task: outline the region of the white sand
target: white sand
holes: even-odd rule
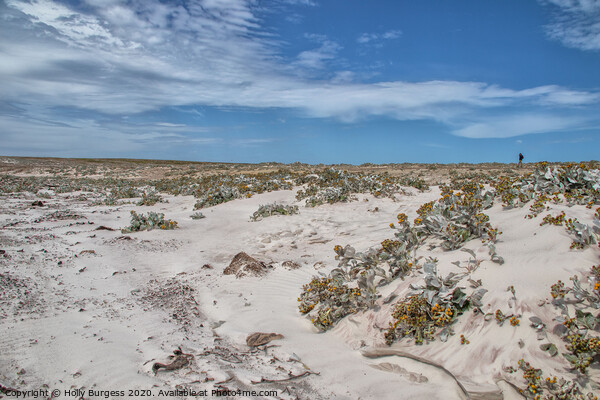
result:
[[[392,304],[381,303],[388,293],[407,294],[409,283],[421,283],[421,273],[383,288],[378,308],[344,319],[332,330],[321,335],[296,309],[301,288],[318,270],[326,273],[335,266],[333,246],[350,244],[362,252],[394,234],[388,226],[401,211],[413,218],[419,205],[438,198],[439,190],[435,189],[393,201],[360,194],[357,202],[306,208],[295,201],[293,191],[272,192],[202,210],[206,219],[192,220],[193,197],[167,197],[169,202],[149,207],[126,205],[116,207],[90,206],[65,195],[53,196],[42,209],[30,206],[35,197],[4,198],[0,217],[0,249],[6,250],[6,257],[0,256],[0,272],[23,280],[29,288],[29,303],[18,306],[19,298],[5,304],[0,320],[0,384],[19,389],[64,389],[78,388],[108,390],[153,389],[184,387],[211,391],[217,382],[234,378],[223,385],[231,389],[278,390],[276,398],[421,399],[467,398],[455,379],[471,393],[484,393],[486,398],[520,398],[507,381],[524,387],[520,373],[507,374],[502,367],[513,366],[523,357],[549,375],[572,377],[562,356],[552,358],[538,347],[549,340],[564,348],[560,340],[550,333],[548,340],[538,341],[535,330],[529,326],[529,316],[538,316],[551,328],[558,312],[548,303],[551,285],[598,264],[599,249],[569,250],[571,240],[563,227],[539,226],[543,214],[532,220],[524,219],[529,207],[504,211],[499,204],[487,211],[491,223],[503,231],[496,249],[507,262],[503,265],[492,263],[478,239],[465,244],[485,261],[471,276],[490,291],[483,298],[485,312],[522,313],[521,326],[500,325],[468,312],[455,324],[455,334],[447,341],[418,346],[407,340],[386,347],[381,329],[388,326]],[[179,229],[167,231],[156,230],[125,235],[133,240],[124,240],[119,229],[128,225],[131,209],[141,212],[158,211],[179,222]],[[265,277],[237,277],[222,274],[232,258],[241,251],[275,266]],[[248,218],[260,205],[275,201],[300,205],[300,215],[270,217],[254,223]],[[469,259],[468,253],[421,247],[418,254],[436,256],[441,274],[459,270],[450,262]],[[251,352],[245,343],[246,336],[255,331],[281,333],[285,336],[265,351]],[[152,372],[153,362],[169,363],[168,356],[178,347],[195,356],[190,365],[179,370]],[[301,363],[289,360],[295,353],[316,374],[277,384],[251,384],[252,380],[284,378],[307,371]],[[594,213],[582,207],[551,206],[553,215],[562,211],[589,224]],[[85,218],[33,222],[58,210],[71,212]],[[443,366],[451,375],[439,368],[400,355],[407,353]],[[149,288],[170,297],[171,302],[147,297]],[[291,271],[280,264],[290,259],[302,267]],[[516,289],[516,302],[506,289],[510,284]],[[460,345],[461,332],[470,340],[470,345]],[[194,290],[184,296],[180,285],[187,285]],[[100,224],[117,229],[113,231],[95,230]],[[591,369],[592,382],[598,382],[599,372]]]

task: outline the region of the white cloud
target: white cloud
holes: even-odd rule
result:
[[[0,136],[3,146],[2,153],[25,156],[40,155],[70,157],[103,157],[108,155],[113,157],[126,156],[133,154],[150,154],[154,153],[160,158],[162,151],[163,157],[169,149],[176,148],[192,149],[201,146],[221,143],[221,139],[213,137],[205,137],[189,134],[193,132],[201,133],[206,130],[202,128],[180,130],[182,127],[170,127],[157,125],[151,126],[143,125],[137,126],[120,123],[101,125],[94,121],[86,120],[71,121],[69,125],[53,120],[36,120],[0,115],[0,125],[3,127]]]
[[[378,38],[378,35],[373,33],[363,33],[357,38],[357,42],[363,44],[367,43]]]
[[[309,0],[280,0],[282,3],[287,4],[294,5],[313,6],[317,6],[317,4],[315,1]]]
[[[164,122],[160,122],[155,124],[158,126],[165,127],[172,127],[170,128],[177,127],[186,127],[186,125],[184,124],[179,124]]]
[[[402,31],[400,30],[391,30],[382,34],[381,37],[384,39],[395,39],[400,37],[402,33]]]
[[[484,121],[480,122],[471,123],[453,132],[455,135],[470,138],[507,138],[529,134],[533,134],[571,130],[583,129],[589,121],[585,118],[571,117],[564,117],[547,114],[516,114],[514,115],[505,115],[501,117],[489,118]]]
[[[327,61],[335,59],[337,54],[342,48],[339,44],[333,41],[324,39],[319,47],[315,49],[301,52],[298,56],[294,64],[301,67],[312,69],[322,69],[326,67]]]
[[[362,33],[357,39],[358,44],[365,44],[376,41],[380,42],[383,40],[389,40],[396,39],[400,37],[403,31],[397,30],[390,30],[383,33]]]
[[[101,43],[113,47],[123,47],[124,43],[120,39],[115,37],[101,24],[97,18],[85,15],[75,12],[64,6],[47,0],[33,0],[30,2],[25,2],[13,0],[8,0],[7,4],[32,17],[34,22],[45,27],[53,28],[57,32],[56,38],[74,46],[86,47],[92,44],[96,45]]]
[[[356,75],[354,72],[346,70],[342,71],[337,71],[332,79],[332,83],[342,84],[343,83],[348,83],[353,81]]]
[[[552,22],[546,26],[546,32],[552,38],[561,42],[566,46],[589,51],[595,51],[600,50],[600,0],[540,0],[542,4],[549,5],[554,13]]]
[[[277,140],[273,138],[246,138],[242,139],[238,139],[231,141],[231,144],[238,146],[251,147],[255,147],[263,144],[270,143],[271,143]]]

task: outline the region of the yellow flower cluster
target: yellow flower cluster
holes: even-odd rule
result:
[[[546,224],[558,225],[556,226],[562,225],[565,221],[566,214],[563,210],[560,214],[555,217],[552,217],[551,214],[546,215],[543,219],[544,220],[540,223],[540,227]]]
[[[400,224],[404,224],[406,223],[408,219],[407,215],[403,213],[399,213],[397,216],[398,223]]]
[[[555,284],[551,285],[551,296],[555,299],[559,299],[564,298],[567,292],[565,289],[565,287],[564,283],[560,280]]]
[[[434,322],[434,325],[439,326],[445,326],[451,321],[454,314],[452,307],[450,305],[444,306],[435,303],[431,310],[431,317]]]
[[[537,196],[534,202],[530,207],[530,211],[532,212],[524,217],[530,219],[536,217],[538,214],[547,209],[547,207],[545,203],[551,199],[547,196],[548,195],[542,194]]]
[[[355,312],[355,300],[362,295],[360,288],[350,288],[341,282],[332,278],[315,278],[308,284],[303,285],[303,292],[297,300],[300,303],[298,307],[301,314],[306,314],[312,311],[319,305],[318,312],[316,318],[312,318],[313,324],[323,330],[327,329],[338,319],[350,313]],[[338,307],[344,302],[347,303],[344,309]],[[331,306],[336,309],[333,315]]]
[[[442,327],[448,325],[456,314],[456,311],[451,304],[436,304],[430,307],[426,299],[420,295],[415,295],[397,303],[392,314],[393,322],[390,322],[388,330],[385,334],[386,341],[389,345],[397,338],[402,338],[408,336],[414,337],[416,344],[422,344],[424,340],[433,340],[436,327]]]
[[[451,197],[454,193],[452,189],[448,186],[441,186],[441,196],[442,200],[445,200]]]
[[[519,368],[524,371],[523,378],[527,381],[528,385],[527,390],[532,394],[536,394],[537,391],[540,390],[541,381],[541,377],[542,371],[533,367],[527,362],[522,359],[518,361]]]
[[[587,368],[588,368],[600,352],[600,338],[596,337],[586,337],[579,333],[571,333],[566,338],[568,343],[565,348],[578,358],[569,359],[574,368],[578,369],[582,373],[586,373]]]
[[[496,321],[500,324],[503,323],[506,318],[505,319],[504,315],[501,310],[497,309],[495,313],[495,317]]]
[[[476,224],[477,226],[484,225],[488,222],[489,222],[489,216],[483,213],[479,213],[475,215]]]
[[[594,337],[584,338],[581,334],[577,333],[566,336],[569,344],[567,344],[566,348],[575,354],[586,353],[594,353],[600,351],[600,341],[598,337]]]
[[[422,218],[426,217],[433,209],[433,207],[435,203],[435,201],[431,201],[422,205],[417,211],[417,214]]]
[[[178,225],[179,224],[175,221],[171,220],[167,220],[162,224],[160,225],[160,229],[175,229]]]
[[[571,318],[566,320],[562,323],[565,327],[570,328],[576,324],[576,320],[575,318]]]
[[[398,240],[387,239],[381,242],[382,250],[388,252],[386,253],[390,253],[392,252],[400,246],[401,244]]]

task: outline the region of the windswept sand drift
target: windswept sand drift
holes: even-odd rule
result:
[[[570,250],[572,238],[563,227],[540,225],[542,215],[527,220],[528,207],[505,210],[500,203],[487,210],[491,223],[503,232],[495,248],[505,264],[494,263],[479,239],[464,244],[482,261],[468,277],[486,289],[482,312],[521,315],[516,327],[468,310],[453,326],[454,335],[445,342],[438,340],[418,346],[406,338],[388,346],[384,337],[396,300],[409,294],[411,285],[423,284],[423,269],[415,269],[405,278],[383,287],[374,307],[342,319],[333,329],[321,334],[297,309],[303,285],[320,272],[326,274],[337,265],[333,246],[349,244],[361,252],[393,236],[389,226],[400,212],[413,219],[419,206],[440,197],[438,186],[422,192],[411,188],[394,200],[358,194],[358,201],[308,208],[295,200],[295,189],[266,193],[201,210],[207,218],[192,220],[193,196],[164,196],[167,201],[150,207],[125,204],[114,206],[91,205],[72,194],[52,195],[40,207],[31,205],[38,198],[31,194],[3,197],[0,213],[0,283],[2,290],[0,320],[0,385],[17,389],[85,389],[84,398],[101,398],[106,390],[165,390],[211,390],[278,391],[254,396],[264,398],[520,398],[514,386],[525,387],[521,371],[509,372],[522,357],[546,374],[574,379],[578,378],[563,357],[540,350],[541,343],[555,343],[563,353],[565,344],[553,331],[559,311],[551,304],[550,287],[559,280],[566,282],[575,274],[585,280],[591,266],[599,263],[600,250],[595,245],[583,250]],[[130,210],[159,212],[178,223],[178,229],[123,233],[119,230],[129,225]],[[437,258],[440,275],[464,271],[451,262],[466,262],[471,255],[459,250],[449,251],[423,244],[416,255]],[[252,223],[249,218],[260,205],[275,202],[300,206],[299,214],[271,217]],[[595,211],[576,205],[554,204],[549,212],[556,215],[561,211],[592,225]],[[240,251],[258,263],[242,257],[237,260],[261,273],[223,273]],[[256,332],[275,333],[274,340],[258,347],[247,345],[248,335]],[[600,375],[597,368],[588,369],[587,390],[598,390]],[[530,317],[538,317],[546,327],[541,338],[530,324]],[[469,288],[466,277],[458,286]],[[461,344],[461,333],[470,343]]]

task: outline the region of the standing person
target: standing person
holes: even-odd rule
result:
[[[524,158],[523,154],[521,153],[520,152],[518,157],[519,159],[518,166],[516,167],[521,168],[522,168],[522,162]]]

